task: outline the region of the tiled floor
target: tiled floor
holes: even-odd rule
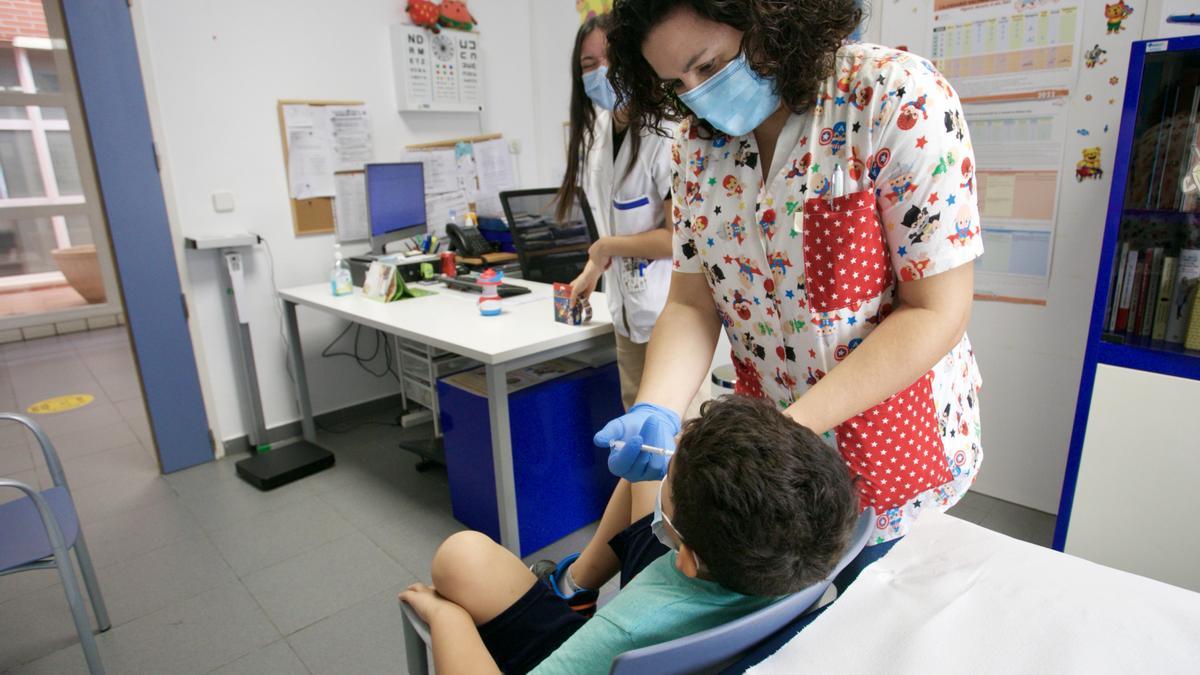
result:
[[[97,399],[84,409],[42,418],[63,459],[115,627],[97,638],[108,670],[113,673],[375,673],[403,672],[405,660],[395,593],[414,580],[429,578],[429,561],[439,541],[462,526],[452,518],[445,472],[416,473],[412,457],[394,448],[391,428],[374,423],[322,436],[321,441],[338,454],[335,468],[266,494],[236,479],[231,458],[164,477],[159,474],[123,328],[0,347],[0,410],[21,409],[42,398],[69,393],[92,393]],[[0,578],[0,673],[74,673],[86,671],[63,594],[54,572],[34,572]],[[1009,535],[1048,544],[1053,517],[972,493],[951,513]],[[15,427],[0,424],[0,475],[46,486],[44,465]],[[587,527],[529,558],[556,557],[580,548],[592,531]]]
[[[32,314],[85,306],[89,304],[81,295],[68,285],[64,284],[58,286],[21,290],[14,290],[0,293],[0,316],[6,316]]]

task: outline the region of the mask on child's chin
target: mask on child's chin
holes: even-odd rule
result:
[[[680,543],[666,531],[665,525],[669,524],[675,529],[663,512],[661,499],[664,481],[660,481],[660,486],[656,498],[653,516],[651,523],[651,529],[656,538],[665,546],[676,553],[680,552]],[[694,551],[689,548],[691,554],[697,570],[700,570],[700,562]]]

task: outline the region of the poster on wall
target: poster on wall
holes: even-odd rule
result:
[[[932,35],[929,58],[954,85],[964,102],[1041,99],[1069,95],[1078,67],[1076,50],[1083,24],[1079,3],[1073,0],[934,0]]]
[[[576,8],[579,13],[581,23],[592,17],[602,14],[608,13],[612,8],[612,0],[575,0],[575,4]]]
[[[306,199],[335,196],[336,190],[334,172],[362,171],[364,163],[373,160],[373,145],[366,105],[289,103],[282,106],[284,127],[288,148],[288,171],[290,192],[293,199]]]
[[[1044,304],[1049,281],[1066,133],[1065,99],[1055,99],[983,104],[965,104],[964,111],[975,152],[977,195],[982,220],[985,254],[976,264],[976,294],[983,299],[1000,299]]]
[[[483,100],[479,33],[465,31],[442,29],[436,33],[420,26],[408,25],[392,26],[392,44],[394,76],[396,80],[397,102],[400,111],[415,111],[477,112],[482,110]]]

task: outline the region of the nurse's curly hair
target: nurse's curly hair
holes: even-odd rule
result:
[[[627,102],[631,122],[655,128],[659,119],[684,119],[693,115],[669,87],[661,81],[642,54],[642,46],[650,32],[673,12],[682,9],[690,9],[706,19],[729,25],[743,33],[741,45],[751,67],[761,76],[773,78],[782,101],[792,112],[803,113],[814,106],[821,83],[833,73],[835,53],[863,19],[864,13],[859,0],[615,0],[608,32],[610,79],[620,98]],[[714,129],[701,119],[700,127],[710,135]]]

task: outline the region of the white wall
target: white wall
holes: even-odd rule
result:
[[[1125,23],[1126,31],[1114,36],[1105,35],[1104,0],[1082,0],[1083,33],[1079,52],[1098,42],[1108,51],[1106,64],[1081,71],[1067,105],[1067,136],[1057,218],[1057,228],[1047,302],[1045,307],[976,301],[969,331],[984,380],[981,398],[985,461],[975,487],[980,492],[1051,513],[1057,513],[1074,416],[1106,213],[1131,40],[1141,39],[1147,0],[1127,0],[1136,11]],[[882,26],[881,42],[886,45],[907,44],[914,52],[927,54],[932,12],[929,0],[876,1]],[[1078,184],[1073,173],[1083,147],[1101,146],[1105,178]],[[1081,127],[1091,131],[1085,138],[1074,131]],[[1112,75],[1120,78],[1116,87],[1107,82]]]
[[[473,0],[469,4],[481,30],[486,103],[484,114],[396,113],[387,27],[402,21],[403,0],[278,0],[182,2],[143,0],[132,5],[173,228],[184,236],[236,229],[257,231],[271,243],[279,288],[327,280],[332,257],[332,235],[297,237],[293,234],[276,108],[278,98],[364,100],[371,114],[377,161],[396,160],[406,144],[498,131],[521,144],[516,161],[522,185],[544,184],[547,160],[541,151],[534,79],[529,77],[535,40],[529,0]],[[215,257],[191,252],[179,260],[186,268],[186,286],[209,390],[209,421],[222,439],[244,435],[247,427],[238,401],[237,368]],[[255,319],[252,329],[268,427],[298,419],[279,332],[265,252],[259,251],[246,262]],[[348,359],[321,359],[318,354],[343,326],[335,320],[301,310],[300,318],[315,411],[320,412],[379,397],[397,389],[394,384],[368,376]],[[211,192],[232,190],[238,203],[235,212],[220,215],[211,208]],[[546,16],[563,17],[561,12],[538,18],[540,29],[553,33]],[[539,11],[571,3],[538,1]],[[539,90],[546,96],[558,95],[554,83]],[[573,34],[575,22],[563,29]]]

